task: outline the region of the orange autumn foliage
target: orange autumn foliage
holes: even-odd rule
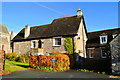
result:
[[[33,65],[35,69],[38,65],[40,68],[46,67],[48,69],[53,67],[53,61],[50,60],[52,59],[56,59],[56,61],[54,61],[54,69],[57,71],[66,70],[70,68],[70,66],[69,68],[70,64],[69,57],[66,55],[38,55],[40,56],[36,55],[38,56],[30,56],[30,67],[33,67]]]

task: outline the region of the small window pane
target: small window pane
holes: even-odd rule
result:
[[[35,48],[35,41],[33,41],[32,44],[32,48]]]
[[[92,58],[94,57],[94,49],[89,49],[89,57]]]
[[[55,38],[55,45],[61,45],[61,38]]]
[[[106,57],[106,49],[104,48],[102,48],[102,57]]]

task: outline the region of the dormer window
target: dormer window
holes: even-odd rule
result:
[[[116,34],[111,35],[113,36],[114,39],[117,35],[118,34]]]
[[[100,43],[102,44],[107,43],[107,35],[105,36],[100,36]]]

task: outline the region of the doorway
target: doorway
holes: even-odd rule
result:
[[[41,40],[39,40],[38,47],[38,48],[42,48],[42,44]]]

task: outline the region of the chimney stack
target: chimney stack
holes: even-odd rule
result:
[[[77,11],[77,16],[80,17],[82,16],[82,10],[80,10],[80,7]]]
[[[31,26],[27,25],[25,27],[25,33],[24,38],[27,38],[30,34],[30,27]]]

